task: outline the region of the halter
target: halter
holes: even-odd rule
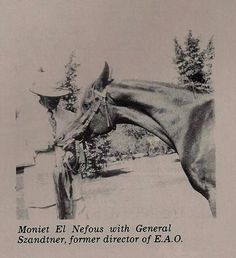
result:
[[[105,113],[106,117],[107,125],[108,128],[114,129],[116,128],[114,124],[113,125],[111,117],[108,111],[107,98],[107,88],[106,88],[101,92],[100,92],[96,90],[94,90],[94,94],[95,94],[99,97],[101,97],[100,102],[100,104],[103,104],[105,109]],[[100,109],[100,106],[99,107]]]
[[[63,148],[66,148],[70,143],[74,142],[75,138],[77,138],[81,141],[84,141],[79,138],[84,138],[82,137],[93,118],[100,108],[101,104],[102,105],[104,106],[107,125],[108,129],[115,129],[115,125],[112,122],[112,120],[108,110],[107,99],[107,88],[105,88],[102,92],[96,91],[98,90],[93,89],[94,100],[95,102],[93,106],[87,111],[83,114],[83,115],[77,122],[80,126],[75,130],[78,131],[71,135],[70,134],[70,131],[74,128],[70,128],[70,126],[73,127],[74,123],[74,122],[69,126],[67,130],[68,132],[67,134],[63,134],[61,137],[56,140],[56,144],[59,146],[63,146]],[[70,136],[68,138],[65,143],[66,144],[62,144],[63,141],[68,133]]]

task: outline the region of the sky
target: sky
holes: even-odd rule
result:
[[[181,42],[190,28],[196,36],[200,36],[204,47],[208,39],[214,35],[216,42],[222,27],[222,17],[228,13],[224,11],[228,4],[222,5],[222,1],[212,0],[191,1],[187,0],[170,1],[146,0],[123,0],[115,1],[105,0],[67,1],[55,0],[47,1],[43,0],[37,1],[19,0],[6,5],[9,12],[5,20],[10,28],[7,32],[9,39],[6,46],[5,54],[14,57],[13,75],[17,78],[16,91],[25,98],[28,94],[27,89],[31,87],[33,81],[37,81],[39,75],[38,70],[41,66],[47,71],[50,77],[60,80],[64,73],[64,65],[68,60],[70,53],[75,49],[77,56],[77,60],[81,65],[79,69],[79,85],[83,86],[94,80],[102,69],[105,59],[113,69],[113,78],[118,79],[138,78],[142,79],[166,81],[176,81],[176,75],[172,59],[174,55],[173,38],[177,37]]]
[[[63,79],[64,67],[72,51],[76,53],[76,61],[81,64],[79,68],[78,86],[84,87],[97,78],[103,67],[105,59],[109,64],[112,70],[112,75],[115,80],[132,79],[158,80],[168,82],[175,82],[178,78],[172,60],[174,56],[173,38],[177,37],[181,43],[190,28],[202,41],[202,47],[206,46],[208,40],[213,36],[216,49],[216,56],[213,77],[215,84],[219,85],[226,80],[233,81],[232,73],[230,69],[235,63],[232,53],[236,44],[236,38],[234,22],[235,1],[231,0],[224,1],[218,0],[144,0],[121,0],[117,1],[105,0],[33,0],[13,0],[11,1],[0,1],[0,28],[2,39],[0,43],[2,68],[0,72],[1,80],[1,94],[10,105],[18,108],[21,112],[22,123],[26,127],[35,124],[34,118],[43,119],[40,115],[44,112],[40,108],[37,97],[29,92],[33,82],[38,82],[40,74],[37,70],[42,66],[48,75],[48,83]],[[13,88],[8,89],[9,83]],[[222,67],[224,72],[222,76]]]

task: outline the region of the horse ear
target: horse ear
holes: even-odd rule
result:
[[[101,92],[105,87],[113,81],[113,79],[111,80],[109,80],[110,75],[110,71],[108,63],[105,60],[105,64],[102,72],[99,77],[96,81],[95,85],[95,89]]]

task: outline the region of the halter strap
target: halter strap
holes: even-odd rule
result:
[[[106,88],[101,92],[100,92],[96,90],[94,90],[94,93],[99,96],[106,99],[107,95],[107,88]]]
[[[107,88],[106,88],[101,92],[100,92],[94,89],[94,93],[100,97],[102,98],[104,107],[105,107],[105,111],[107,124],[108,128],[110,128],[115,129],[115,125],[112,122],[112,120],[108,110],[107,99]]]

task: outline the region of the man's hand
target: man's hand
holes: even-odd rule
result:
[[[66,151],[76,152],[75,151],[75,139],[70,139],[70,140],[66,142],[63,146],[63,150]]]

